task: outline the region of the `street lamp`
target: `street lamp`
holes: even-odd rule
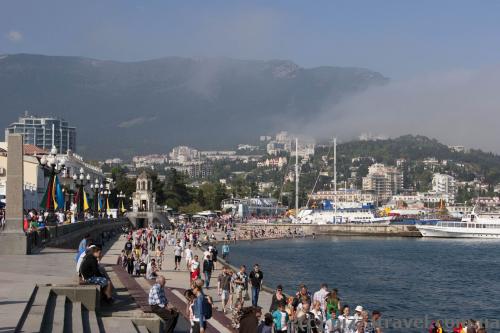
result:
[[[111,190],[105,189],[100,191],[101,194],[104,198],[104,202],[103,206],[101,210],[104,214],[103,216],[107,218],[108,215],[107,214],[109,208],[108,205],[108,200],[110,193],[111,195]]]
[[[40,158],[41,157],[36,157],[40,166],[45,170],[49,172],[49,182],[47,188],[48,192],[56,192],[53,189],[55,177],[65,169],[66,159],[63,157],[57,157],[57,148],[53,146],[48,155],[44,155]],[[46,220],[46,225],[55,225],[57,220],[55,213],[54,198],[48,199],[51,193],[47,193],[46,207],[48,214]]]
[[[84,193],[85,189],[84,188],[90,181],[90,173],[85,176],[83,168],[80,168],[78,176],[76,173],[73,176],[73,181],[77,189],[78,197],[77,215],[78,219],[84,219]]]
[[[120,217],[123,213],[122,211],[123,201],[126,196],[121,190],[120,193],[116,195],[119,200],[118,207],[118,215],[120,215]]]
[[[100,180],[96,178],[94,183],[90,185],[90,186],[93,191],[94,196],[93,199],[93,212],[94,218],[98,218],[99,216],[99,202],[98,204],[99,196],[99,191],[103,188],[103,184],[98,181]]]

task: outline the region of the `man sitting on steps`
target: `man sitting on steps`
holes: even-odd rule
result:
[[[173,308],[169,305],[165,295],[164,289],[165,285],[165,276],[159,275],[156,279],[156,283],[151,287],[149,294],[149,304],[153,312],[155,313],[165,321],[165,333],[172,333],[176,326],[179,314],[176,309]]]
[[[89,283],[92,284],[100,285],[105,296],[105,301],[109,303],[113,302],[112,296],[112,292],[113,288],[112,284],[102,273],[99,268],[98,260],[101,256],[102,252],[101,248],[96,246],[91,248],[90,252],[85,257],[80,267],[80,273],[84,280]]]

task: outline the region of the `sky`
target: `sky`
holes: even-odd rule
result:
[[[1,0],[0,5],[0,54],[21,53],[83,56],[106,60],[137,61],[168,56],[203,57],[228,57],[244,59],[287,59],[307,68],[326,65],[360,67],[376,71],[391,79],[385,87],[375,87],[342,101],[339,105],[324,105],[321,116],[300,127],[307,133],[320,133],[325,137],[337,136],[350,138],[364,132],[383,135],[422,134],[436,138],[449,144],[459,144],[500,152],[500,96],[497,92],[500,85],[500,1],[488,0],[416,0],[346,1],[324,0],[305,1],[285,0],[255,0],[251,1],[193,0],[174,1],[160,0],[91,0],[79,1],[57,0]]]
[[[500,52],[500,1],[433,1],[423,0],[345,1],[325,0],[305,1],[283,0],[226,1],[210,0],[171,1],[165,0],[91,0],[79,1],[57,0],[1,0],[0,5],[0,53],[33,53],[55,55],[72,55],[114,60],[135,61],[175,55],[192,57],[203,56],[223,56],[247,59],[289,59],[304,67],[327,65],[362,67],[377,71],[393,79],[405,79],[424,74],[462,69],[478,69],[498,64]]]

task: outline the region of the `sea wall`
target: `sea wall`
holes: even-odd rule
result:
[[[270,230],[278,231],[280,233],[287,233],[291,232],[292,234],[296,231],[306,235],[363,235],[386,236],[409,237],[421,237],[421,234],[414,225],[393,225],[371,224],[327,224],[323,225],[307,224],[240,224],[238,229],[242,232],[253,230],[265,230],[266,236]]]

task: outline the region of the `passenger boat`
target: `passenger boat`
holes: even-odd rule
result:
[[[500,239],[500,213],[485,213],[477,214],[474,209],[471,214],[459,221],[439,221],[433,225],[427,225],[417,224],[416,226],[424,238],[425,237],[456,238],[477,238]]]
[[[346,223],[369,224],[374,224],[372,223],[388,225],[394,217],[390,216],[379,216],[373,206],[371,207],[361,206],[363,207],[356,207],[332,209],[307,209],[301,210],[296,221],[297,223],[312,224],[342,224]]]

